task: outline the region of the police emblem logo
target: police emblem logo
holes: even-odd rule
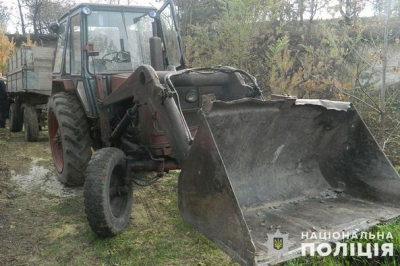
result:
[[[274,256],[278,258],[280,258],[285,254],[289,252],[289,248],[291,245],[288,238],[288,234],[286,233],[281,233],[279,229],[273,234],[267,234],[268,238],[266,243],[264,245],[268,248],[268,252],[270,256]]]
[[[273,239],[273,243],[274,245],[273,244],[274,249],[279,250],[283,248],[283,238],[275,238]]]

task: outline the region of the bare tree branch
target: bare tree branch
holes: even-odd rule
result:
[[[301,64],[303,68],[307,73],[310,77],[312,77],[316,80],[324,84],[330,85],[332,86],[340,92],[345,95],[349,97],[353,98],[366,105],[378,113],[380,113],[380,110],[371,105],[358,97],[354,95],[350,94],[346,92],[341,88],[337,86],[334,82],[327,82],[319,77],[314,75],[310,72],[308,70],[304,65],[302,61],[298,58],[298,59]]]

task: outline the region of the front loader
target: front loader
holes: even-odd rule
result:
[[[77,186],[84,184],[85,209],[90,227],[100,237],[114,236],[124,230],[135,211],[132,197],[133,183],[142,186],[151,185],[170,170],[181,169],[178,184],[179,209],[182,217],[215,243],[241,265],[266,265],[290,259],[301,255],[302,233],[314,231],[323,232],[360,232],[380,222],[400,215],[400,178],[381,150],[351,103],[320,100],[301,100],[284,96],[275,96],[268,100],[264,99],[255,78],[246,72],[230,67],[217,67],[185,69],[183,49],[175,17],[172,1],[167,1],[160,10],[149,7],[80,4],[63,17],[52,27],[59,35],[53,74],[53,94],[48,105],[49,136],[54,162],[60,181],[66,185]],[[286,251],[278,256],[267,243],[273,232],[270,227],[287,233],[289,242],[284,244]]]

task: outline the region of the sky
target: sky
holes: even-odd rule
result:
[[[4,2],[8,4],[7,5],[11,10],[11,16],[9,21],[7,25],[7,32],[11,33],[15,33],[17,29],[21,34],[21,28],[19,23],[20,19],[18,7],[18,1],[16,0],[10,0]],[[157,7],[161,7],[162,3],[160,3],[155,0],[129,0],[130,4],[133,5],[153,6]],[[71,3],[75,2],[76,4],[83,3],[93,3],[91,2],[100,3],[106,3],[109,1],[103,0],[76,0]],[[122,4],[126,4],[127,0],[120,0],[121,5]],[[32,31],[32,29],[28,27],[27,32]],[[26,13],[25,9],[22,13]],[[66,3],[70,0],[66,0],[65,3]]]
[[[7,32],[14,33],[18,29],[19,33],[21,30],[19,23],[19,14],[17,0],[10,0],[6,1],[12,11],[10,20],[7,26]],[[159,7],[163,4],[159,1],[153,0],[129,0],[132,5],[149,5]],[[373,11],[372,6],[368,1],[367,5],[360,15],[363,17],[373,16]],[[107,3],[107,0],[77,0],[73,1],[78,4],[79,3],[88,3],[92,2],[103,3]],[[316,19],[328,19],[333,17],[326,12],[320,12],[316,15]],[[120,0],[121,4],[125,4],[127,0]],[[337,12],[334,17],[339,17],[341,13]],[[32,30],[28,28],[28,32]],[[305,20],[307,17],[305,15]]]

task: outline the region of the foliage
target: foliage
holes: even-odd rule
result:
[[[396,170],[399,174],[400,172],[400,166],[399,165],[395,167]]]
[[[254,27],[257,19],[254,13],[257,9],[256,0],[246,0],[244,1],[232,1],[225,6],[226,11],[220,15],[220,19],[212,22],[207,26],[197,23],[190,26],[191,35],[186,37],[187,53],[189,57],[189,65],[204,65],[206,62],[212,65],[218,65],[222,64],[235,66],[242,69],[248,61],[247,59],[252,45],[251,41],[257,35],[257,31]]]
[[[225,12],[226,8],[225,2],[222,0],[178,0],[174,2],[178,8],[178,14],[180,22],[181,28],[181,33],[186,36],[189,36],[191,33],[191,25],[198,25],[202,27],[206,27],[214,21],[219,19],[219,16]]]
[[[44,34],[49,32],[49,27],[51,22],[57,21],[59,17],[68,11],[75,3],[74,1],[48,0],[21,0],[24,6],[28,12],[27,17],[29,21],[27,26],[29,25],[33,27],[33,34]]]
[[[289,45],[281,28],[284,22],[279,21],[277,16],[275,16],[276,12],[282,6],[282,2],[253,0],[243,0],[241,1],[225,1],[224,13],[220,14],[218,19],[209,23],[208,25],[194,24],[188,26],[190,35],[184,37],[185,39],[187,57],[189,66],[220,65],[229,65],[249,71],[259,79],[261,84],[266,84],[268,79],[264,72],[269,71],[263,67],[266,63],[272,68],[273,64],[270,60],[278,58],[271,54]],[[268,18],[273,20],[268,25],[264,25],[259,21]],[[267,32],[269,35],[268,40],[261,40],[259,37]],[[265,53],[266,44],[268,44],[270,50]],[[263,50],[261,55],[259,49]],[[271,45],[277,46],[274,49]]]
[[[2,75],[4,75],[6,71],[7,64],[7,60],[10,56],[14,50],[14,42],[12,39],[11,42],[5,34],[5,30],[1,28],[0,29],[0,67]]]
[[[22,46],[36,46],[36,42],[34,41],[32,41],[31,36],[30,34],[27,34],[27,39],[26,43],[25,41],[22,42]]]
[[[0,1],[0,27],[4,29],[7,27],[8,21],[10,18],[10,11],[11,11],[9,7],[5,5],[3,1]]]

